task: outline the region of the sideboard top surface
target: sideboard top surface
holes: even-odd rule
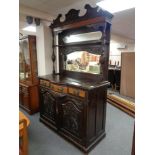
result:
[[[59,84],[72,86],[81,88],[90,90],[91,89],[97,88],[100,87],[109,85],[109,82],[107,81],[97,81],[86,78],[80,79],[72,78],[67,76],[57,75],[49,74],[51,75],[39,76],[40,80],[41,79],[47,80],[54,83]]]

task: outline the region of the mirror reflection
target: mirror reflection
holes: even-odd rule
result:
[[[100,55],[93,54],[86,51],[75,51],[75,52],[68,54],[67,57],[66,66],[66,70],[70,71],[85,72],[95,74],[100,74],[100,66],[99,61]]]
[[[72,35],[64,37],[63,41],[66,43],[73,43],[78,42],[91,41],[100,40],[102,36],[102,33],[99,31],[95,32],[92,32],[80,34]]]
[[[29,46],[28,48],[28,40],[26,39],[21,41],[20,40],[19,47],[19,70],[20,80],[25,80],[29,78],[30,76],[30,58],[28,50]]]

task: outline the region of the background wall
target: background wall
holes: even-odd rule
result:
[[[109,61],[111,61],[111,64],[114,65],[115,65],[115,63],[117,64],[119,60],[119,65],[121,65],[121,53],[124,52],[135,52],[135,45],[134,40],[129,39],[118,35],[113,34],[111,35],[110,50]],[[118,47],[121,45],[125,45],[127,47],[123,49],[118,49]]]

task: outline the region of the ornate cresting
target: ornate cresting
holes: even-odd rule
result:
[[[53,23],[49,26],[52,28],[54,28],[69,24],[81,21],[88,19],[99,17],[105,17],[105,20],[111,21],[111,20],[113,17],[114,16],[110,13],[104,10],[100,9],[99,8],[99,7],[92,8],[94,7],[92,7],[88,4],[86,4],[84,8],[87,10],[85,14],[86,15],[80,16],[79,17],[80,10],[72,9],[65,15],[66,19],[64,21],[60,21],[60,20],[62,16],[62,14],[59,14],[57,18],[54,21],[53,19]]]

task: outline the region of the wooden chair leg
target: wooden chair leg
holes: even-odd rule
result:
[[[20,120],[19,124],[22,124],[23,126],[22,130],[19,132],[19,135],[22,141],[21,144],[22,142],[22,146],[18,149],[20,149],[19,152],[20,155],[28,155],[28,142],[27,127],[27,123],[25,119],[21,119],[23,120]]]

